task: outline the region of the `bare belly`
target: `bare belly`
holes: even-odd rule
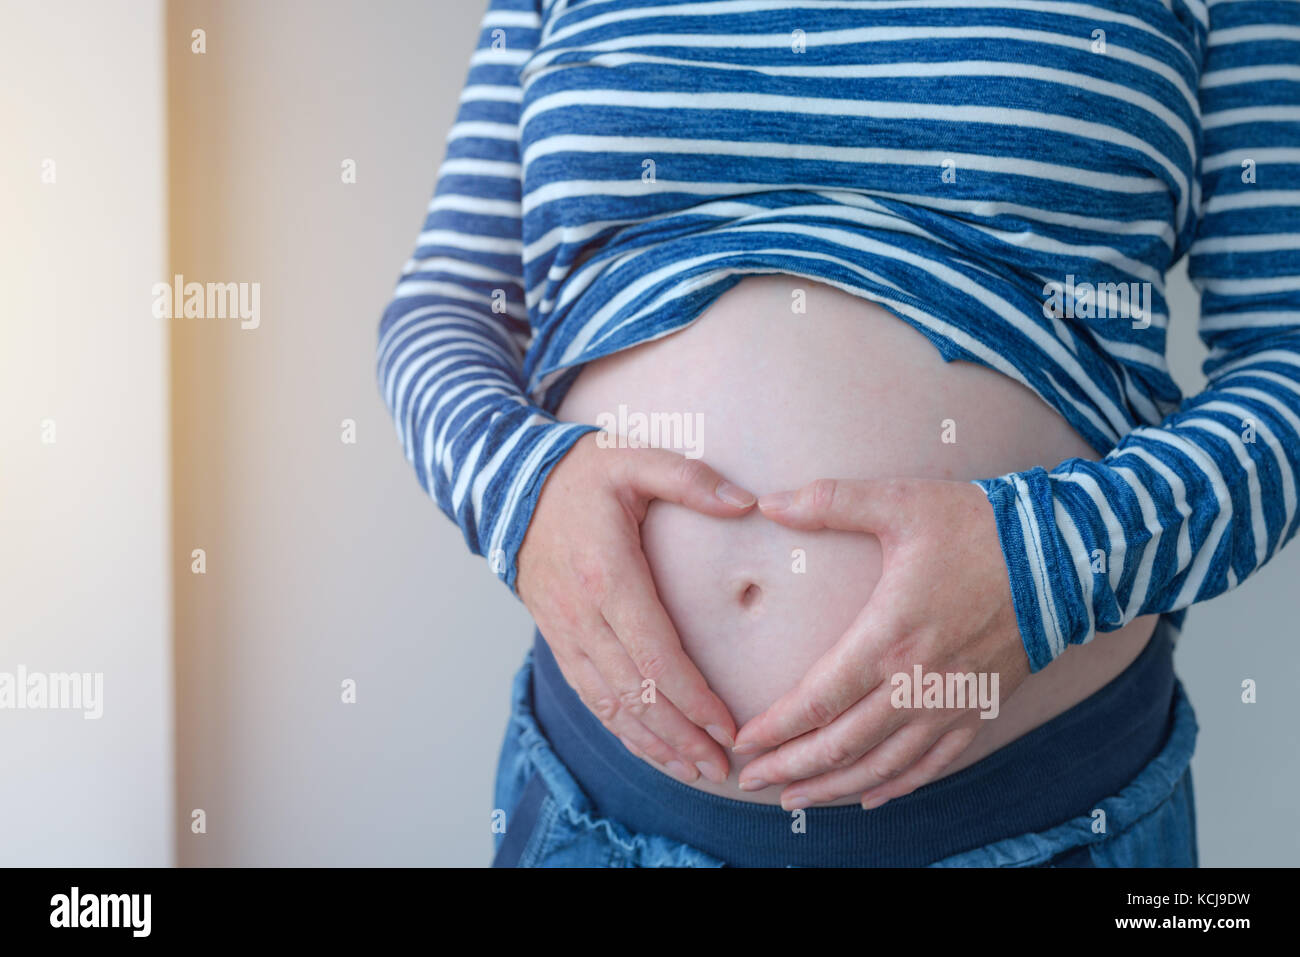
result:
[[[931,343],[900,319],[872,303],[803,278],[781,275],[748,278],[719,298],[697,321],[675,334],[593,362],[583,369],[558,412],[564,420],[635,428],[650,422],[637,414],[681,413],[682,428],[665,428],[655,443],[694,455],[756,494],[792,489],[818,478],[930,477],[962,480],[994,476],[1096,454],[1061,417],[1025,387],[989,369],[966,362],[946,363]],[[792,531],[757,515],[730,521],[706,517],[670,503],[653,502],[642,526],[644,548],[660,595],[686,650],[740,724],[759,713],[790,688],[837,639],[865,604],[881,574],[879,542],[866,533]],[[1053,665],[1032,676],[1006,701],[948,773],[969,765],[1076,704],[1117,676],[1143,649],[1157,622],[1150,615],[1084,646],[1073,646]],[[731,779],[721,786],[700,778],[695,787],[736,799],[779,804],[780,787],[745,794],[737,789],[738,770],[751,758],[734,758]],[[794,289],[806,291],[806,314],[795,314],[790,306]]]

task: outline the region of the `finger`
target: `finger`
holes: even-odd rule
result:
[[[681,776],[692,777],[686,764],[673,748],[655,735],[641,722],[622,709],[618,694],[606,684],[593,662],[585,657],[572,664],[575,690],[582,686],[578,694],[607,728],[626,742],[631,742],[637,750],[658,763],[666,766],[674,764],[679,765]]]
[[[864,698],[827,727],[784,744],[779,748],[752,761],[742,771],[739,784],[742,791],[757,790],[770,785],[803,780],[837,769],[849,767],[893,734],[907,722],[907,714],[891,705],[889,687],[883,686]]]
[[[759,509],[764,516],[783,525],[806,530],[825,528],[861,532],[871,532],[883,537],[898,518],[907,497],[907,484],[893,479],[859,480],[820,479],[792,492],[780,492],[762,496],[758,501]]]
[[[672,502],[702,513],[722,517],[734,517],[751,510],[757,498],[749,491],[728,481],[701,460],[661,449],[639,449],[632,455],[626,455],[620,461],[616,477],[625,485],[646,497]]]
[[[907,770],[894,779],[866,791],[861,795],[864,809],[871,810],[895,798],[905,796],[918,788],[935,780],[969,747],[976,735],[976,728],[962,726],[948,731],[940,737],[928,751]]]
[[[648,564],[640,547],[632,547],[612,563],[609,579],[628,583],[616,595],[607,593],[600,602],[601,614],[628,655],[641,678],[653,681],[656,692],[670,700],[686,718],[722,745],[730,747],[735,740],[736,726],[728,708],[709,687],[707,681],[683,649],[675,628],[659,600]]]
[[[918,762],[935,744],[943,729],[930,724],[914,722],[901,729],[849,766],[793,783],[782,792],[782,806],[788,810],[831,801],[896,781]]]
[[[878,584],[869,601],[842,637],[814,664],[793,689],[785,694],[763,712],[746,723],[736,735],[735,753],[746,754],[775,747],[818,728],[826,727],[840,715],[878,687],[881,681],[872,667],[878,656],[877,650],[890,640],[892,629],[876,611],[884,605],[883,588]]]
[[[585,653],[619,700],[623,712],[642,724],[686,761],[715,783],[724,783],[729,770],[729,764],[726,754],[716,741],[686,718],[667,696],[644,686],[644,680],[612,630],[602,620],[599,625],[602,636],[588,643]]]
[[[698,779],[699,772],[639,721],[623,710],[618,696],[605,682],[592,662],[584,656],[565,658],[556,653],[556,662],[565,678],[585,705],[609,731],[619,737],[633,752],[646,756],[664,767],[666,772],[688,784]]]

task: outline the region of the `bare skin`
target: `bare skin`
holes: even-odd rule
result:
[[[1011,696],[1031,673],[1018,630],[1007,576],[994,560],[999,554],[993,512],[980,488],[963,482],[909,479],[862,481],[819,480],[794,493],[776,493],[759,500],[765,516],[797,528],[829,528],[872,533],[882,543],[885,573],[852,626],[787,695],[742,728],[734,749],[741,754],[781,746],[748,765],[739,782],[744,791],[794,781],[782,796],[782,806],[793,810],[858,794],[868,810],[936,779],[973,743],[983,721],[977,708],[903,709],[892,706],[890,677],[921,665],[924,672],[998,674],[1001,696]]]
[[[634,752],[653,761],[686,784],[704,775],[718,783],[725,782],[730,765],[724,748],[734,744],[735,720],[683,650],[672,622],[659,601],[640,541],[640,525],[652,500],[669,501],[717,518],[737,518],[754,507],[754,494],[729,483],[701,462],[659,449],[598,449],[594,433],[578,441],[548,478],[518,558],[517,591],[553,651],[562,673],[590,710]],[[656,684],[652,703],[646,700],[642,683],[648,678]]]
[[[597,447],[591,435],[558,464],[544,488],[520,561],[519,591],[560,659],[578,662],[602,631],[576,623],[603,620],[655,668],[681,669],[667,695],[674,720],[658,722],[679,753],[670,759],[623,734],[631,751],[696,788],[731,798],[790,806],[893,797],[975,762],[1077,703],[1118,675],[1141,652],[1155,624],[1149,617],[1066,653],[1052,666],[1029,677],[991,510],[979,488],[965,481],[1096,454],[1042,401],[1008,377],[965,362],[946,363],[920,334],[880,308],[832,288],[792,277],[747,278],[684,330],[587,365],[559,409],[563,420],[592,422],[625,402],[631,409],[697,412],[704,421],[703,461],[764,496],[761,509],[717,510],[627,488],[629,478],[654,456],[673,452]],[[956,711],[885,712],[879,705],[881,678],[915,664],[929,671],[998,671],[1002,706],[996,721]],[[564,673],[590,706],[618,699],[643,725],[660,705],[643,706],[638,693],[646,671],[602,670],[606,692],[580,686],[573,667]],[[699,721],[688,717],[713,700],[743,725],[729,765],[721,748],[704,754],[688,725],[733,731],[714,707]],[[951,416],[959,422],[956,443],[940,442],[940,423]],[[807,292],[807,315],[791,317],[793,288]],[[789,491],[795,505],[780,510],[768,496]],[[807,555],[807,572],[791,573],[794,553]],[[680,457],[701,473],[706,492],[716,473]]]

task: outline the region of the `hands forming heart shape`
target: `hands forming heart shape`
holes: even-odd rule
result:
[[[818,480],[796,491],[762,497],[757,504],[767,518],[798,530],[832,529],[870,533],[879,539],[883,554],[883,573],[869,600],[846,631],[789,692],[739,730],[734,751],[741,754],[776,748],[745,766],[740,783],[743,791],[783,783],[782,806],[791,810],[859,793],[868,810],[908,793],[938,777],[973,741],[981,720],[976,694],[961,703],[939,701],[940,707],[900,707],[898,674],[910,678],[913,673],[996,676],[998,693],[1009,696],[1031,671],[1022,645],[992,511],[981,488],[968,482],[907,479],[903,480]]]
[[[979,705],[974,696],[962,706],[900,707],[895,676],[915,673],[996,676],[1003,700],[1031,673],[1017,623],[991,506],[980,487],[970,482],[922,479],[818,480],[797,490],[756,497],[728,482],[702,462],[657,449],[599,449],[589,434],[550,473],[518,557],[516,589],[546,638],[564,675],[588,708],[633,751],[689,784],[702,775],[719,784],[727,779],[727,747],[739,755],[768,751],[745,766],[739,780],[742,791],[783,784],[782,806],[792,810],[856,795],[869,810],[934,780],[969,746],[980,726]],[[790,691],[740,728],[685,652],[655,592],[638,531],[650,503],[657,498],[720,517],[738,517],[757,507],[770,520],[800,530],[834,529],[874,534],[882,548],[883,573],[868,601],[847,630]],[[656,703],[642,701],[642,680],[655,681]]]

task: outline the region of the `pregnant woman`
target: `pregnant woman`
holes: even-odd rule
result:
[[[1300,429],[1300,6],[1293,0],[834,2],[611,0],[492,0],[424,228],[380,327],[380,383],[417,478],[535,618],[538,635],[517,679],[495,794],[498,866],[1185,866],[1197,863],[1190,759],[1197,723],[1172,667],[1172,650],[1187,607],[1236,587],[1295,533]],[[1201,294],[1208,388],[1184,399],[1166,369],[1164,273],[1185,254]]]

